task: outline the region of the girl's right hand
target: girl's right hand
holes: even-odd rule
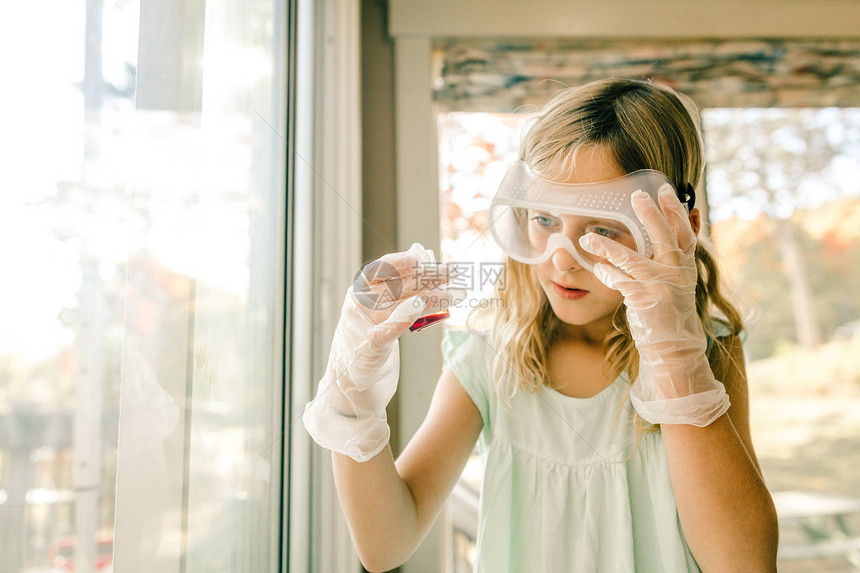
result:
[[[350,336],[348,341],[353,348],[357,348],[366,341],[376,347],[386,346],[403,334],[418,318],[450,307],[466,294],[463,290],[447,288],[451,278],[448,266],[436,262],[432,251],[415,242],[407,251],[387,254],[365,265],[359,273],[347,293],[338,327],[358,337]]]
[[[399,349],[397,338],[406,331],[417,318],[448,307],[464,295],[463,291],[446,288],[449,278],[444,266],[435,262],[432,252],[415,243],[408,251],[389,254],[365,266],[347,292],[332,344],[326,371],[319,385],[316,398],[306,405],[303,420],[306,428],[317,443],[324,447],[349,456],[360,462],[369,460],[383,449],[390,436],[385,410],[396,389],[399,375]]]

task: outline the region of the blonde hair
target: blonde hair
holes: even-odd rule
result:
[[[578,88],[568,88],[556,93],[525,131],[519,157],[543,178],[559,181],[569,180],[575,168],[576,156],[581,149],[597,146],[605,148],[625,172],[652,169],[663,172],[679,190],[689,184],[696,188],[704,171],[702,142],[695,105],[687,98],[666,87],[640,80],[612,79],[594,82]],[[492,346],[499,351],[494,364],[494,376],[499,394],[508,399],[519,391],[536,392],[549,383],[547,353],[557,337],[561,323],[554,313],[530,266],[507,258],[505,282],[493,294],[502,302],[492,311]],[[696,293],[697,311],[710,341],[710,357],[728,358],[728,348],[715,334],[714,313],[736,334],[743,330],[740,314],[722,293],[717,266],[705,243],[700,240],[695,253],[699,273]],[[614,327],[604,341],[607,374],[611,381],[623,373],[633,382],[637,377],[639,356],[628,329],[623,303],[612,318]],[[638,443],[642,435],[657,429],[636,415],[634,425]]]

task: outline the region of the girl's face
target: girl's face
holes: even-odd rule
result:
[[[548,260],[532,266],[535,275],[546,295],[554,312],[562,322],[572,326],[600,330],[593,334],[600,339],[611,326],[612,317],[623,301],[622,295],[617,291],[605,286],[589,271],[585,269],[565,249],[557,249]],[[577,155],[575,175],[564,183],[594,183],[619,177],[626,174],[603,147],[581,149]],[[609,235],[616,233],[616,229],[606,227],[586,217],[564,216],[559,223],[576,246],[580,236],[588,231]],[[635,249],[635,242],[628,232],[627,237],[615,234],[612,238]],[[539,213],[528,224],[537,225],[546,224]]]

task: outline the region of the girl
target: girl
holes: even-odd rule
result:
[[[493,232],[508,256],[507,275],[488,329],[447,333],[442,347],[446,362],[425,421],[395,463],[389,447],[385,408],[396,387],[399,364],[396,339],[416,318],[444,306],[459,295],[449,290],[432,297],[422,274],[445,272],[430,267],[431,255],[419,248],[386,256],[367,268],[348,294],[317,398],[306,407],[305,425],[320,445],[332,449],[336,485],[358,554],[367,570],[384,571],[406,562],[435,519],[477,441],[485,467],[480,509],[476,572],[775,571],[778,521],[751,445],[739,313],[723,298],[714,261],[696,237],[702,221],[692,203],[703,169],[701,142],[693,117],[676,92],[642,81],[608,80],[557,93],[526,132],[513,184],[506,177],[496,201],[504,208],[491,216]],[[647,175],[669,181],[658,193],[644,182]],[[624,197],[620,213],[595,198]],[[582,208],[587,204],[608,211],[604,218]],[[395,304],[379,304],[380,293],[393,294]]]

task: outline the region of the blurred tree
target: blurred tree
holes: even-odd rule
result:
[[[716,109],[705,112],[704,127],[708,165],[708,181],[709,203],[722,207],[722,212],[759,212],[773,229],[789,289],[797,342],[806,349],[814,349],[822,340],[810,276],[809,261],[802,249],[803,233],[792,216],[799,208],[816,207],[833,198],[833,192],[837,186],[832,167],[835,158],[841,156],[854,131],[833,128],[846,121],[841,109]]]

